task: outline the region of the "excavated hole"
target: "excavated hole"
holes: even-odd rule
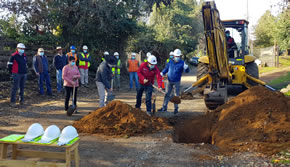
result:
[[[171,125],[173,125],[174,129],[172,134],[172,138],[174,142],[179,143],[206,143],[211,144],[212,142],[212,135],[211,130],[212,124],[210,120],[208,120],[208,118],[204,116],[196,116],[198,117],[191,118],[177,119],[179,120],[170,121]]]

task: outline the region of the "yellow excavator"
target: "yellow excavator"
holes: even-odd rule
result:
[[[227,101],[228,94],[230,90],[241,92],[246,89],[258,85],[262,85],[272,90],[275,90],[259,79],[259,74],[258,67],[255,62],[255,57],[250,55],[249,54],[247,41],[248,21],[244,20],[233,20],[221,21],[219,14],[214,1],[204,2],[202,6],[202,11],[204,27],[204,32],[206,43],[207,56],[200,57],[197,69],[197,81],[190,87],[198,87],[203,90],[204,100],[208,109],[214,109],[223,104]],[[225,30],[230,29],[236,32],[241,38],[237,47],[236,43],[232,48],[228,48],[228,43]]]

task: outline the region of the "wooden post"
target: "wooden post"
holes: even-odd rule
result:
[[[75,167],[79,167],[79,161],[80,157],[79,156],[78,147],[76,147],[74,151],[75,161]]]
[[[14,161],[17,157],[17,144],[13,144],[12,147],[12,159],[14,159]]]
[[[66,148],[66,167],[70,167],[71,165],[71,152],[70,148]]]
[[[0,144],[1,151],[1,155],[0,159],[6,159],[7,157],[7,149],[8,145],[6,144]]]

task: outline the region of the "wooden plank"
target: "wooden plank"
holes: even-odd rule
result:
[[[79,163],[80,157],[79,156],[78,147],[76,147],[74,151],[75,167],[79,167]]]
[[[13,144],[24,145],[39,146],[49,147],[53,147],[62,148],[60,147],[66,148],[71,147],[78,143],[79,143],[79,139],[72,145],[65,145],[61,146],[57,145],[57,143],[50,144],[46,145],[34,143],[26,143],[18,141],[19,142],[8,142],[0,141],[0,144]]]
[[[1,159],[6,159],[7,157],[7,150],[8,144],[0,144],[1,152],[0,160]]]
[[[17,150],[17,156],[28,157],[41,158],[54,159],[58,159],[65,160],[66,156],[65,158],[65,153],[63,152],[49,152],[43,151],[27,150]],[[74,157],[75,156],[71,155],[71,159],[74,159]]]
[[[64,163],[47,162],[40,162],[29,160],[0,160],[0,167],[64,167],[67,165]]]
[[[12,159],[15,159],[13,160],[17,159],[17,146],[18,145],[14,144],[12,146]]]
[[[66,167],[70,167],[71,165],[71,153],[70,148],[66,148]]]
[[[17,150],[17,156],[28,157],[44,158],[51,159],[58,159],[65,160],[65,153],[61,152],[49,152],[43,151],[27,150]]]

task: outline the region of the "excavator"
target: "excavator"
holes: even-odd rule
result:
[[[191,87],[202,89],[202,93],[204,96],[205,103],[208,109],[212,110],[223,104],[227,101],[231,89],[240,92],[246,89],[258,85],[262,85],[272,90],[275,90],[259,79],[259,74],[258,67],[255,62],[255,57],[250,55],[249,54],[247,40],[247,31],[249,22],[245,20],[233,20],[221,21],[219,14],[214,1],[210,1],[208,2],[203,2],[202,7],[202,12],[206,45],[206,56],[200,57],[197,69],[197,82],[193,83]],[[239,47],[228,48],[227,43],[227,39],[225,33],[225,29],[233,29],[241,36]]]

